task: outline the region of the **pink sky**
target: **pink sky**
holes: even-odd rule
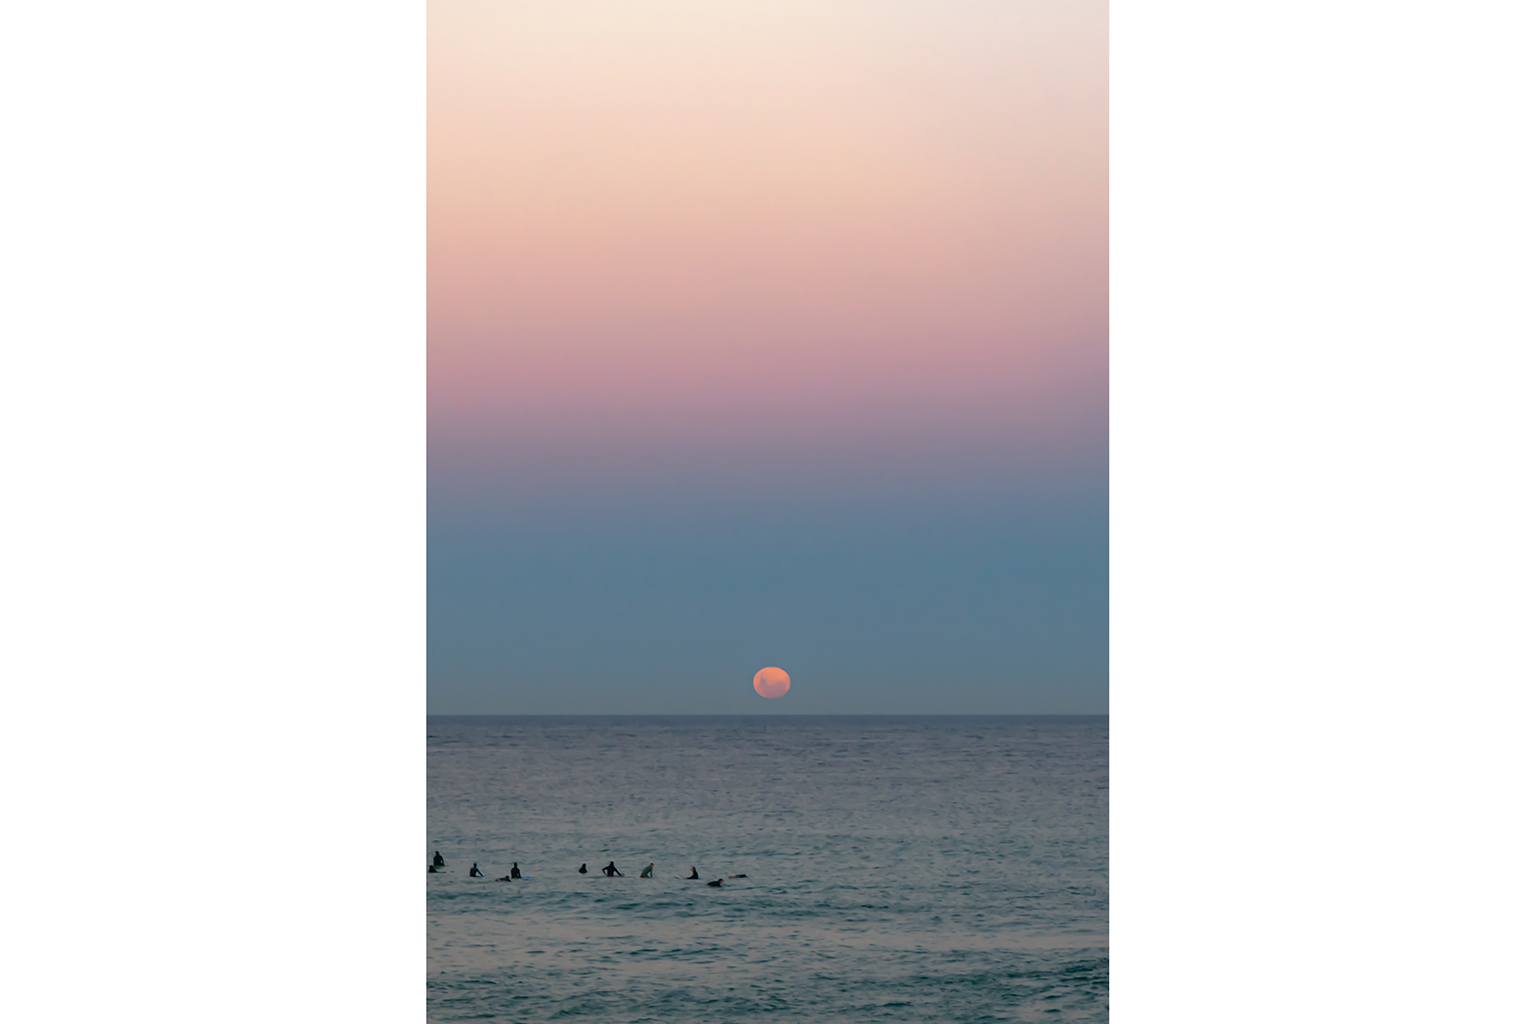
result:
[[[697,436],[752,451],[827,435],[865,449],[917,432],[936,443],[962,446],[1003,433],[1025,447],[1067,444],[1085,406],[1102,411],[1107,384],[1107,33],[1103,3],[610,3],[431,3],[428,16],[428,204],[429,432],[440,447],[529,453],[658,452]]]

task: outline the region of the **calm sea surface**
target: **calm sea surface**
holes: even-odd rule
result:
[[[708,1021],[738,1019],[841,1021],[1099,1021],[1108,1020],[1108,720],[1104,717],[522,717],[428,718],[427,863],[436,849],[447,859],[446,874],[427,874],[427,1016],[431,1021]],[[612,860],[629,878],[604,878],[597,870]],[[527,879],[499,884],[515,860]],[[489,878],[467,877],[475,860]],[[636,877],[654,861],[655,878]],[[702,880],[683,880],[695,864]]]

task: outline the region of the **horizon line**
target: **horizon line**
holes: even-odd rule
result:
[[[774,712],[770,714],[758,713],[702,713],[698,712],[600,713],[589,712],[571,713],[474,712],[470,713],[427,713],[426,718],[473,718],[542,717],[546,718],[683,717],[715,718],[738,717],[782,718],[787,717],[1061,717],[1109,717],[1109,712],[1039,712],[1035,713],[967,712],[815,713]]]

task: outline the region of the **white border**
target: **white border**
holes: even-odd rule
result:
[[[1531,890],[1528,873],[1530,683],[1533,386],[1532,15],[1520,6],[1336,3],[1116,5],[1112,27],[1112,1007],[1119,1021],[1512,1020],[1523,1016]]]
[[[7,155],[0,172],[1,408],[5,447],[3,663],[9,727],[3,754],[10,882],[4,943],[3,1017],[10,1020],[419,1021],[423,1005],[420,841],[424,823],[424,25],[417,4],[11,4],[0,23],[0,78]]]

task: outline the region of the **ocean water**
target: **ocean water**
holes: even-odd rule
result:
[[[614,1022],[757,1020],[832,1021],[1103,1021],[1108,1019],[1108,720],[1104,717],[911,717],[764,716],[756,717],[429,717],[427,833],[423,869],[437,849],[448,862],[444,874],[424,874],[427,904],[427,1018],[433,1021],[545,1022],[589,1019]],[[608,879],[597,871],[611,860],[629,877]],[[497,883],[515,860],[527,879]],[[488,879],[466,874],[476,860]],[[702,880],[683,880],[695,864]],[[653,862],[655,878],[636,877]]]

